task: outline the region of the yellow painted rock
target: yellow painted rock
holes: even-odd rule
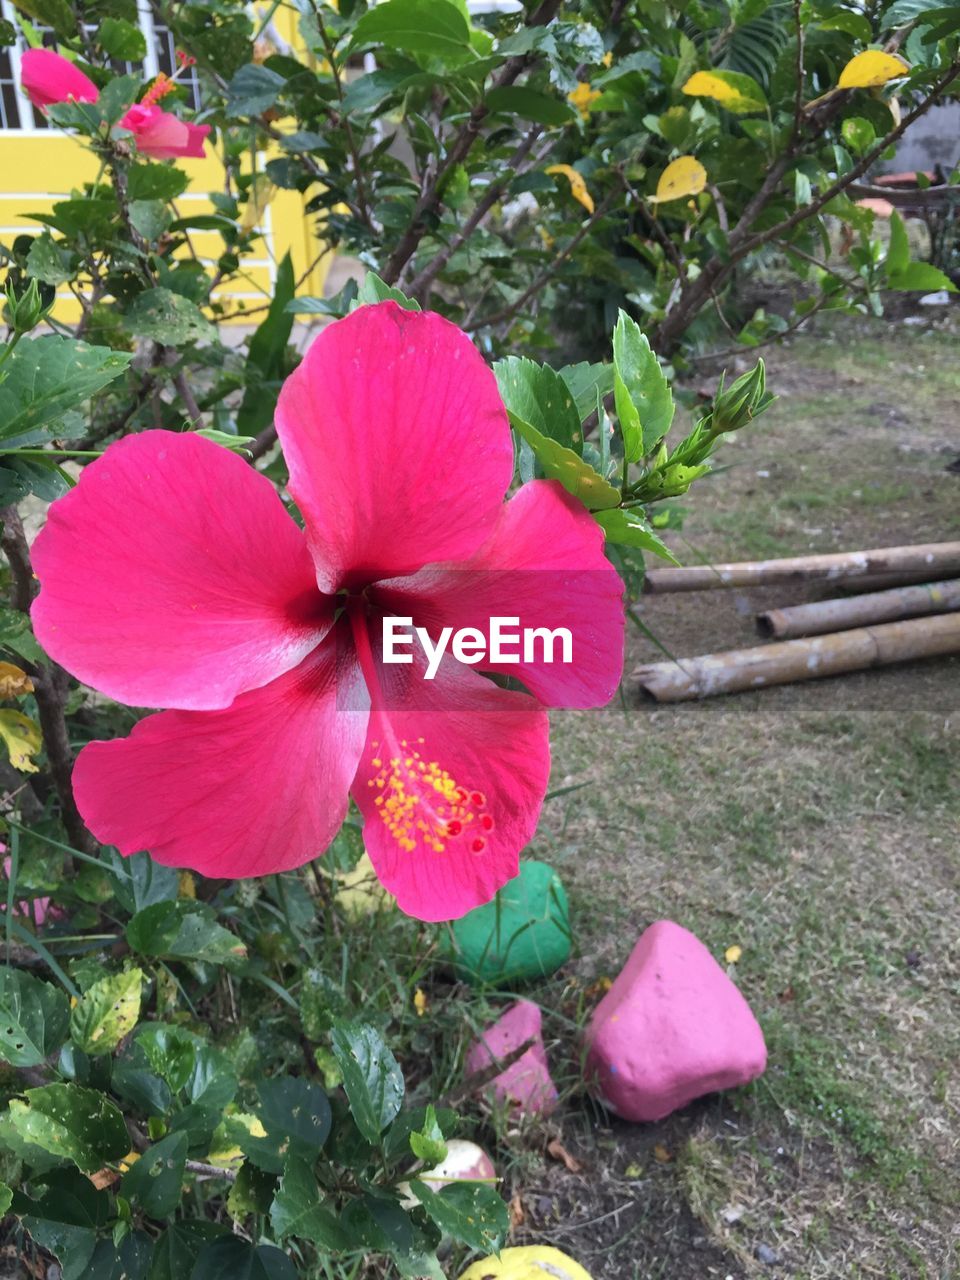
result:
[[[586,1270],[576,1262],[558,1249],[546,1246],[528,1246],[504,1249],[498,1258],[490,1257],[474,1263],[461,1275],[460,1280],[592,1280]]]
[[[339,878],[339,887],[335,895],[335,901],[349,918],[358,919],[375,913],[392,905],[394,900],[379,882],[368,854],[365,851],[353,869]]]

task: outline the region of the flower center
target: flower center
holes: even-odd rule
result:
[[[419,748],[425,745],[424,738],[417,738],[415,746],[406,740],[371,743],[374,754],[369,763],[376,771],[366,784],[379,792],[373,799],[378,814],[392,836],[404,851],[413,851],[421,840],[435,853],[445,853],[448,840],[465,839],[471,852],[479,854],[486,849],[486,836],[494,829],[494,820],[486,810],[486,798],[482,792],[463,787],[436,761],[425,760]]]

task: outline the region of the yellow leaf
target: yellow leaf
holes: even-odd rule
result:
[[[601,95],[601,91],[592,89],[589,83],[580,81],[575,89],[568,94],[568,100],[578,111],[583,119],[588,119],[593,104]]]
[[[418,1017],[423,1017],[427,1011],[428,1005],[428,999],[422,989],[418,987],[415,992],[413,1001],[415,1010]]]
[[[38,768],[33,762],[32,757],[41,749],[42,743],[41,731],[34,721],[19,712],[4,709],[0,714],[0,735],[7,747],[11,764],[17,769],[23,772],[38,772]]]
[[[739,114],[764,111],[767,105],[759,85],[750,77],[741,73],[729,72],[697,71],[682,86],[683,93],[689,96],[708,97],[718,102],[729,111]]]
[[[547,167],[545,172],[549,174],[559,173],[566,177],[569,181],[572,196],[590,213],[594,212],[595,206],[582,175],[570,165],[562,164]]]
[[[725,952],[725,961],[729,964],[735,964],[742,958],[742,947],[735,944],[727,948]]]
[[[260,174],[255,177],[251,185],[240,228],[245,232],[250,232],[262,222],[265,212],[277,193],[278,188],[266,174]]]
[[[683,156],[669,164],[661,175],[657,185],[656,195],[650,199],[654,202],[667,202],[696,195],[704,190],[707,180],[707,171],[693,156]]]
[[[533,1245],[503,1249],[497,1257],[492,1256],[473,1263],[461,1276],[459,1280],[591,1280],[589,1273],[570,1256],[551,1246]]]
[[[613,52],[608,50],[601,59],[603,66],[609,69],[613,63]]]
[[[190,871],[184,870],[179,873],[178,882],[178,897],[183,898],[196,899],[196,883],[195,878]]]
[[[902,114],[899,99],[895,96],[889,99],[886,104],[892,118],[895,127],[899,127],[901,122]]]
[[[905,75],[909,69],[908,64],[898,56],[878,50],[867,50],[858,54],[845,65],[838,80],[838,88],[843,89],[876,87],[884,84],[890,80]]]
[[[127,1172],[132,1165],[140,1159],[140,1154],[132,1149],[119,1161],[119,1170],[123,1173]]]
[[[22,696],[33,691],[34,687],[32,680],[23,670],[13,664],[0,661],[0,697],[5,699]]]

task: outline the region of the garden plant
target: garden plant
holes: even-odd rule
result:
[[[32,1274],[55,1257],[65,1278],[449,1276],[508,1240],[509,1208],[492,1179],[422,1180],[473,1123],[463,1059],[488,1012],[483,992],[432,1003],[425,991],[447,973],[450,922],[491,901],[513,879],[551,796],[548,707],[599,707],[617,697],[629,611],[649,556],[671,557],[660,533],[678,522],[726,436],[749,429],[773,400],[756,349],[826,309],[880,312],[882,291],[954,288],[939,268],[914,258],[901,220],[885,224],[847,192],[926,110],[958,91],[960,7],[927,3],[539,3],[507,14],[449,0],[297,4],[295,45],[276,36],[277,10],[218,0],[155,7],[179,49],[177,75],[144,76],[144,39],[133,0],[19,0],[0,41],[22,45],[21,86],[48,123],[95,156],[98,177],[0,245],[5,335],[0,345],[0,499],[6,599],[0,611],[5,963],[0,968],[0,1211]],[[307,296],[288,256],[274,264],[272,293],[250,306],[223,292],[261,249],[265,217],[278,190],[296,190],[324,256],[346,255],[356,271],[333,296]],[[572,661],[550,662],[543,645],[504,659],[455,647],[498,615],[572,635]],[[775,262],[791,279],[789,314],[744,307],[737,284]],[[209,213],[185,213],[186,161],[208,155],[223,165]],[[704,356],[750,355],[698,397],[672,383]],[[383,622],[409,618],[408,662],[385,659]],[[193,244],[199,232],[218,238],[212,261]]]

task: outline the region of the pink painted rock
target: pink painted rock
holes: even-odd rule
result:
[[[495,1060],[501,1060],[518,1049],[528,1040],[534,1041],[521,1057],[484,1086],[484,1091],[491,1090],[498,1101],[510,1103],[512,1111],[518,1115],[546,1115],[554,1110],[558,1102],[557,1090],[550,1075],[545,1048],[542,1038],[542,1020],[539,1006],[522,999],[512,1006],[498,1021],[488,1028],[470,1050],[466,1060],[467,1076],[486,1070]]]
[[[596,1010],[587,1032],[587,1077],[603,1104],[620,1116],[631,1121],[657,1121],[704,1094],[744,1084],[762,1074],[766,1065],[766,1048],[762,1031],[743,996],[702,943],[690,932],[670,921],[658,921],[642,934],[625,966]]]

